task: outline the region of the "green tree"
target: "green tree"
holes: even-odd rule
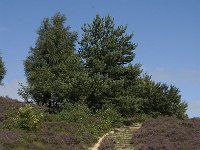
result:
[[[161,116],[175,116],[179,118],[183,118],[187,117],[186,113],[187,107],[187,103],[183,102],[181,99],[181,97],[179,89],[172,85],[168,86],[167,84],[161,83],[157,83],[150,78],[152,77],[146,74],[145,74],[138,83],[137,90],[136,88],[135,94],[136,96],[141,98],[141,101],[140,110],[142,113],[150,115],[154,117]]]
[[[112,78],[115,79],[120,79],[122,78],[120,77],[124,75],[124,66],[131,63],[135,55],[133,51],[136,47],[136,44],[132,43],[131,40],[133,36],[133,34],[129,35],[125,33],[127,26],[121,26],[115,27],[114,20],[112,17],[108,16],[102,18],[98,15],[96,15],[96,17],[91,24],[85,24],[82,28],[83,32],[82,39],[80,43],[81,47],[79,52],[85,63],[84,64],[85,68],[92,74],[96,74],[107,75]]]
[[[1,56],[0,57],[0,85],[4,84],[2,82],[2,81],[6,73],[6,71],[4,63]]]
[[[77,32],[71,32],[69,26],[67,27],[64,26],[66,18],[63,14],[57,13],[52,18],[48,18],[44,19],[38,31],[38,38],[36,42],[35,47],[30,49],[29,55],[24,62],[25,73],[27,80],[28,86],[21,89],[20,94],[25,95],[24,93],[28,92],[28,96],[32,99],[38,104],[47,105],[50,109],[50,111],[54,111],[60,109],[62,105],[66,102],[71,101],[77,101],[80,91],[77,92],[76,84],[82,84],[77,82],[77,79],[80,79],[81,73],[81,62],[79,56],[75,52],[75,43],[77,39]],[[81,82],[85,79],[81,79],[80,82]]]
[[[139,64],[133,65],[131,64],[133,60],[135,55],[134,51],[136,47],[136,44],[131,42],[132,37],[133,39],[133,34],[125,34],[127,26],[115,26],[113,17],[107,16],[102,18],[97,14],[96,17],[91,24],[86,24],[82,27],[83,33],[82,38],[80,44],[81,46],[79,51],[80,55],[83,60],[83,64],[85,69],[89,74],[93,82],[91,92],[87,99],[90,106],[92,106],[96,109],[101,108],[105,103],[110,103],[116,106],[123,104],[132,104],[134,103],[124,102],[127,92],[125,92],[128,88],[130,84],[134,84],[134,81],[137,79],[141,72],[140,66]],[[132,98],[131,101],[135,101]]]
[[[114,20],[112,17],[108,16],[102,18],[97,14],[96,17],[91,24],[85,24],[82,28],[83,32],[82,39],[80,43],[81,46],[79,52],[83,60],[83,64],[85,69],[88,73],[92,80],[91,88],[90,91],[92,91],[87,98],[87,102],[90,107],[94,107],[94,109],[99,109],[104,105],[111,104],[124,116],[131,116],[138,113],[141,113],[154,116],[162,115],[173,116],[171,115],[179,116],[180,118],[185,116],[185,112],[187,107],[186,103],[181,101],[181,97],[178,89],[174,86],[170,86],[161,83],[157,83],[151,79],[148,75],[141,76],[142,71],[139,64],[132,65],[135,54],[134,51],[137,46],[136,44],[131,42],[134,34],[125,34],[127,26],[121,26],[115,27]]]

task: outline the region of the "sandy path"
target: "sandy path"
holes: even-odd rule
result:
[[[97,143],[91,148],[87,149],[90,150],[98,150],[99,147],[103,139],[110,134],[113,134],[114,132],[115,131],[110,131],[110,132],[105,134],[100,138],[99,139]],[[137,124],[131,127],[128,127],[134,130],[138,130],[141,126],[141,124]],[[124,128],[119,128],[117,129],[113,129],[118,131],[116,132],[123,132],[124,130]]]
[[[98,148],[100,145],[102,141],[105,137],[109,135],[109,133],[104,134],[101,138],[99,138],[98,142],[94,145],[95,146],[89,149],[90,150],[98,150]]]

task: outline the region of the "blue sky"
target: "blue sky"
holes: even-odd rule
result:
[[[128,25],[127,33],[134,33],[134,37],[132,41],[138,44],[136,51],[136,56],[134,63],[139,62],[143,65],[143,69],[150,74],[154,80],[176,85],[180,90],[182,95],[182,99],[189,103],[188,113],[190,117],[200,117],[200,0],[58,0],[41,0],[16,0],[0,0],[0,50],[6,65],[8,71],[4,81],[4,87],[0,87],[0,95],[7,95],[11,97],[20,99],[17,94],[18,82],[25,83],[26,77],[25,79],[23,68],[23,61],[28,54],[29,48],[34,45],[37,38],[36,32],[40,25],[42,20],[46,17],[50,17],[59,11],[67,16],[68,19],[66,25],[71,25],[71,30],[79,32],[79,39],[81,36],[81,27],[84,23],[91,22],[97,13],[102,16],[109,15],[114,16],[116,25]]]

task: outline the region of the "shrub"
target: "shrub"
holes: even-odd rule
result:
[[[100,145],[98,150],[115,150],[115,141],[110,137],[105,137],[102,141]]]
[[[143,114],[137,114],[131,117],[123,118],[123,124],[127,126],[129,126],[133,124],[134,123],[143,123],[148,120],[153,118],[149,115]]]
[[[42,113],[35,108],[30,105],[31,104],[27,104],[24,106],[19,108],[16,116],[10,119],[13,121],[14,121],[14,125],[15,127],[28,130],[35,129],[37,128],[43,117],[43,113]]]
[[[98,136],[107,132],[113,128],[114,127],[121,123],[122,119],[120,114],[115,109],[111,107],[110,108],[106,107],[104,107],[104,108],[97,111],[95,115],[96,121],[95,121],[91,124],[88,125],[88,129],[89,128],[91,133]]]
[[[117,112],[117,110],[112,107],[114,106],[104,106],[103,108],[97,111],[96,116],[98,118],[103,121],[107,122],[110,126],[111,127],[117,124],[118,123],[120,123],[122,119],[121,115]]]
[[[66,104],[65,109],[64,109],[57,115],[59,120],[64,120],[70,122],[76,122],[80,123],[81,122],[85,122],[91,115],[90,109],[84,104],[77,103],[75,104]]]

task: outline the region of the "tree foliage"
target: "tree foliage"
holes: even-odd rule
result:
[[[2,81],[6,73],[6,71],[4,63],[1,56],[0,57],[0,83],[2,86]]]
[[[27,78],[28,85],[28,89],[26,89],[29,93],[34,101],[38,104],[46,104],[50,108],[55,109],[59,109],[64,102],[65,101],[71,101],[75,100],[74,93],[75,95],[77,81],[76,77],[80,75],[78,71],[80,70],[80,59],[75,52],[75,43],[77,39],[77,32],[70,32],[70,27],[65,27],[64,24],[66,20],[65,16],[58,13],[49,19],[49,18],[44,19],[41,26],[38,31],[38,38],[36,42],[35,47],[30,49],[28,58],[24,62],[25,69],[25,73]]]
[[[108,16],[101,18],[98,14],[91,23],[84,24],[82,28],[83,33],[80,41],[79,56],[76,52],[75,43],[77,40],[77,33],[70,31],[70,28],[63,26],[66,20],[65,16],[58,13],[51,18],[44,19],[41,26],[38,31],[38,38],[34,48],[31,48],[28,56],[24,63],[28,85],[21,88],[20,94],[26,98],[31,98],[38,104],[46,105],[54,111],[59,109],[66,103],[75,103],[80,102],[87,105],[93,112],[97,112],[101,109],[107,107],[115,108],[120,115],[128,117],[140,114],[146,114],[154,117],[159,116],[176,116],[180,118],[184,118],[187,107],[187,103],[181,101],[181,97],[178,88],[153,81],[150,76],[146,74],[142,75],[141,65],[133,62],[135,55],[136,44],[132,42],[133,34],[126,34],[127,26],[116,26],[112,17]]]
[[[103,104],[110,103],[117,106],[119,103],[116,101],[119,99],[124,99],[124,92],[127,88],[130,81],[133,83],[140,74],[141,72],[139,64],[133,65],[131,63],[133,60],[135,55],[134,51],[136,47],[136,44],[131,42],[133,34],[125,34],[127,26],[115,26],[113,17],[107,16],[102,18],[97,14],[92,23],[85,24],[82,28],[83,32],[82,38],[80,43],[81,47],[79,51],[84,63],[84,69],[88,72],[94,83],[92,89],[93,91],[89,97],[90,105],[96,109],[101,108]]]
[[[130,40],[132,39],[133,35],[133,34],[127,35],[129,34],[125,34],[127,27],[128,26],[121,26],[115,27],[114,20],[112,17],[108,16],[102,18],[98,15],[96,15],[96,17],[91,24],[86,24],[82,27],[83,33],[82,38],[80,43],[81,47],[79,53],[80,51],[81,56],[85,61],[84,65],[87,70],[92,74],[96,74],[107,75],[112,78],[115,79],[121,79],[122,76],[123,78],[124,69],[124,65],[129,64],[131,63],[135,55],[133,51],[136,47],[136,44],[132,43]]]
[[[164,83],[157,83],[150,78],[152,77],[146,74],[140,79],[135,94],[142,99],[141,102],[140,111],[145,114],[151,115],[152,117],[163,116],[175,116],[179,118],[184,118],[188,116],[185,113],[185,112],[187,108],[187,103],[181,101],[181,97],[179,89],[172,85],[168,85]]]

